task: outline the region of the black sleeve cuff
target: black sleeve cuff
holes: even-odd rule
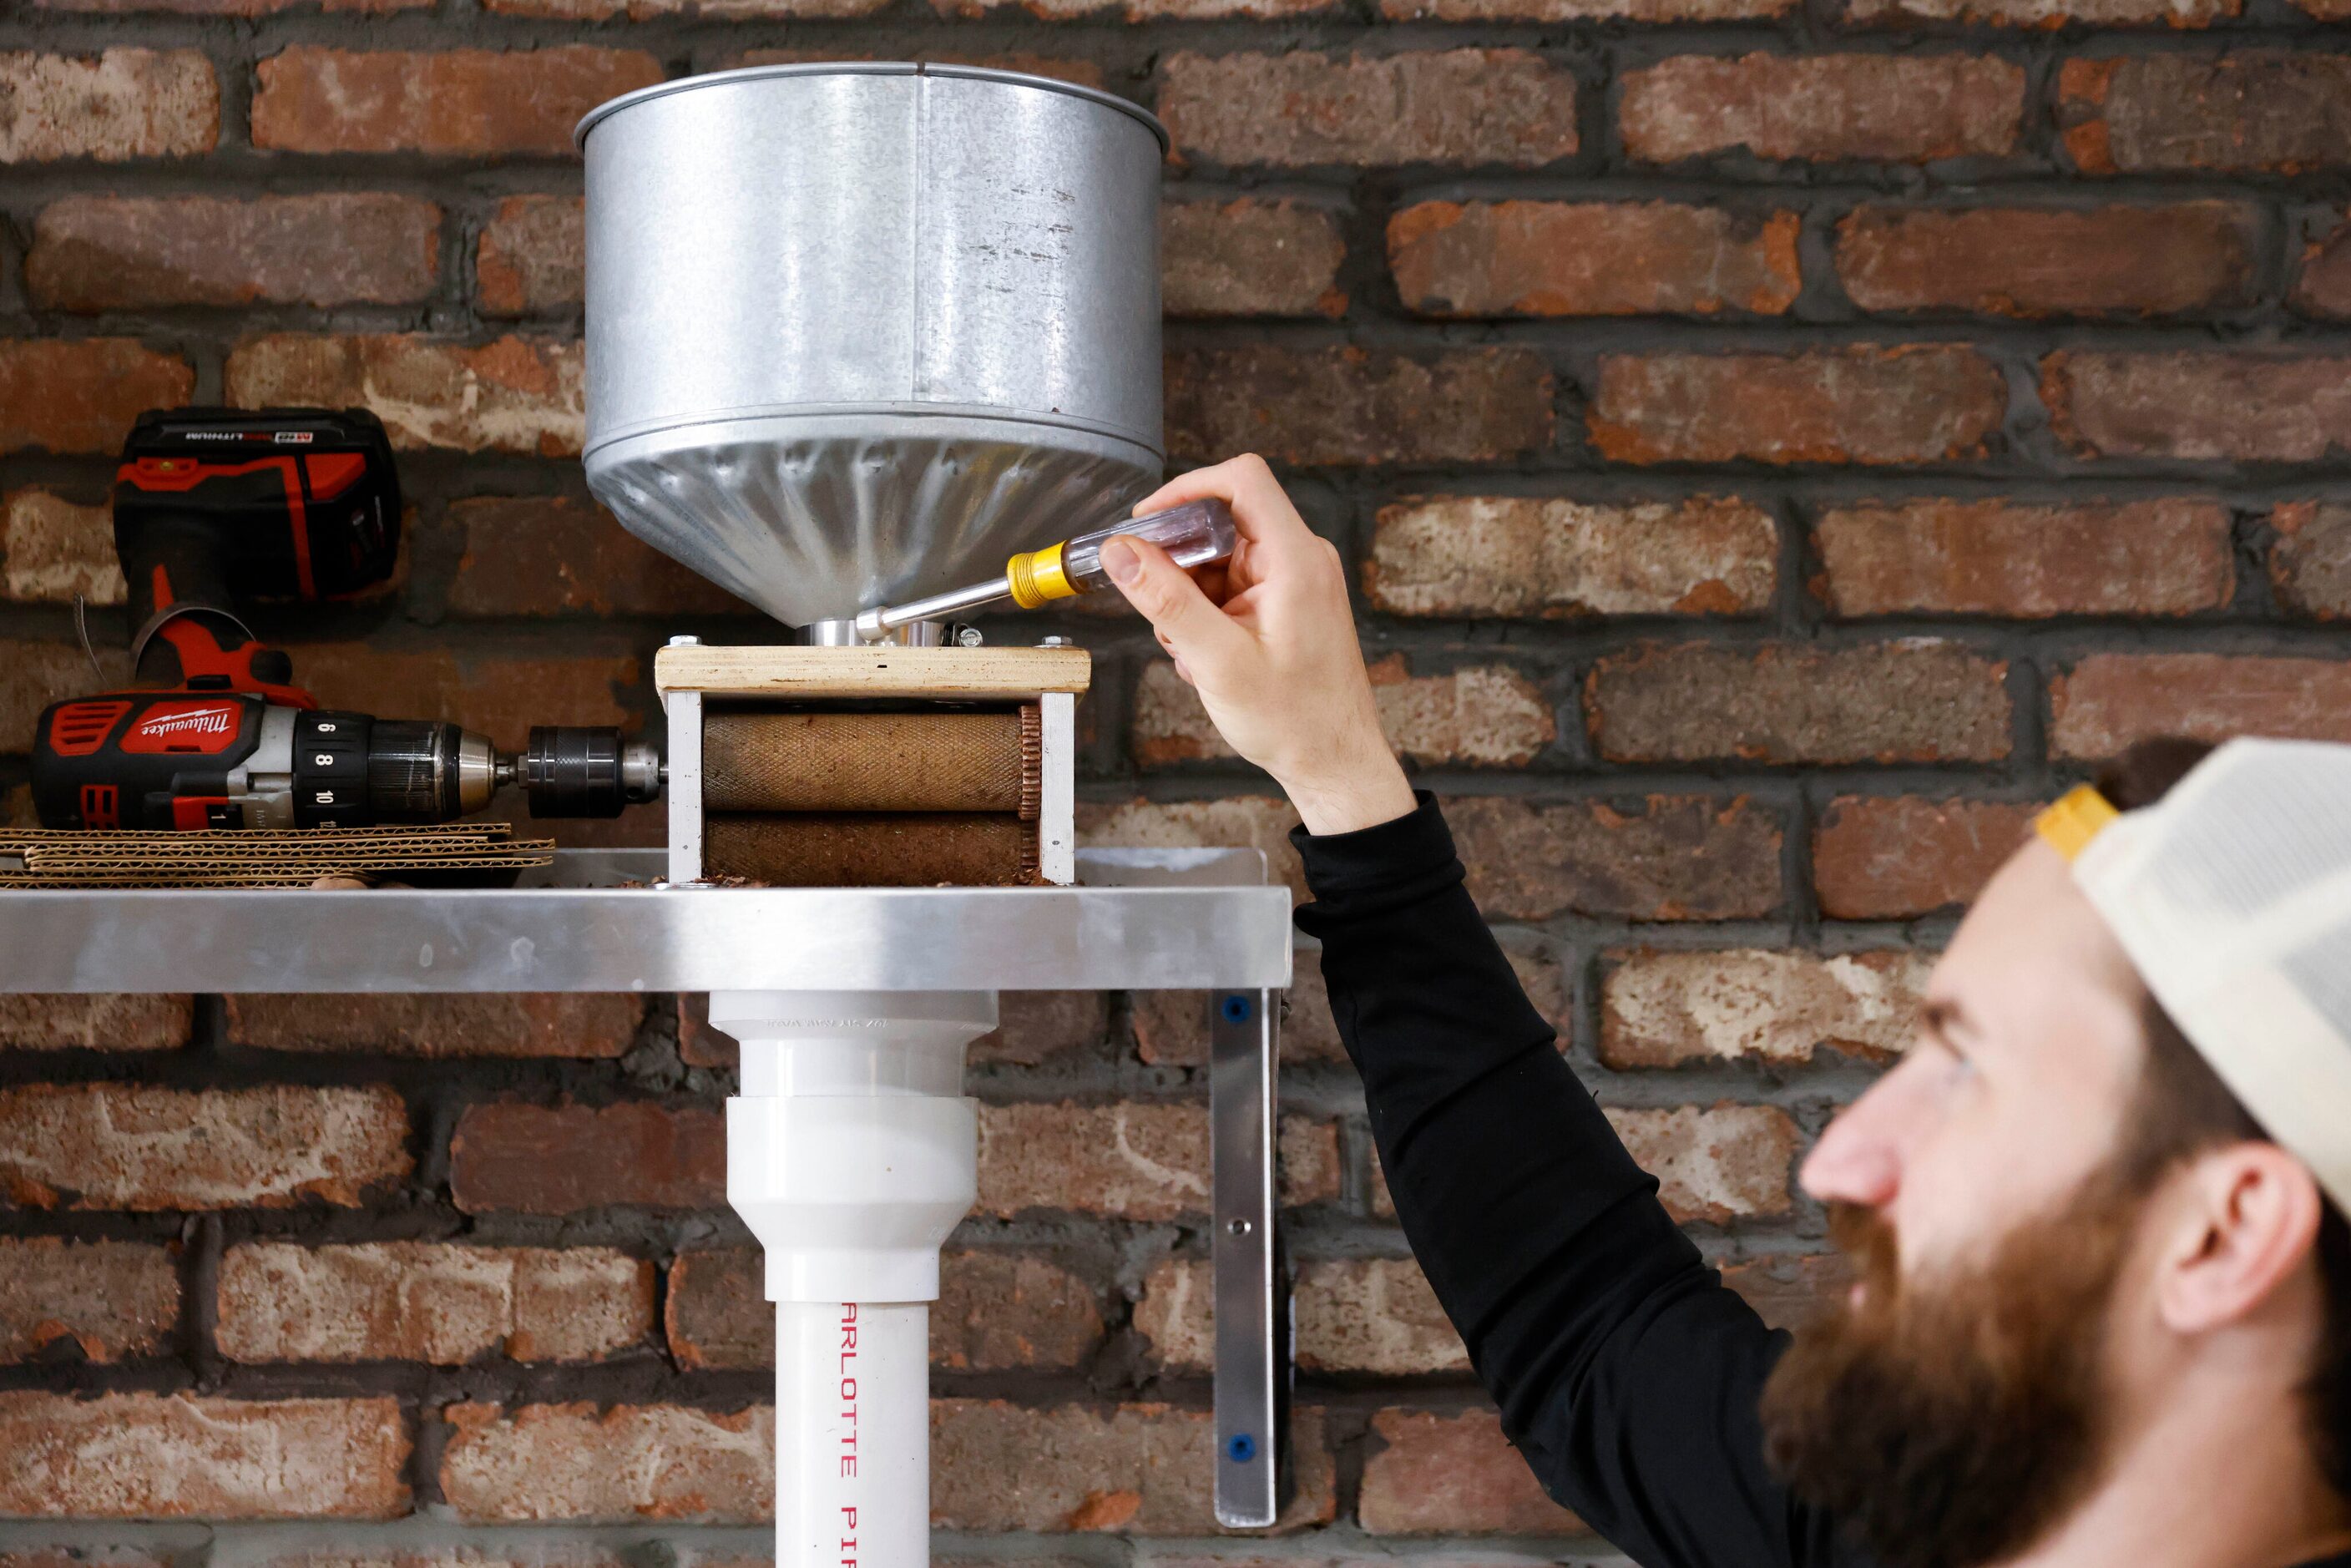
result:
[[[1300,854],[1314,903],[1300,911],[1300,922],[1311,933],[1318,925],[1378,914],[1460,882],[1465,874],[1449,831],[1433,795],[1416,789],[1415,810],[1398,818],[1353,831],[1317,836],[1294,827],[1290,838]]]

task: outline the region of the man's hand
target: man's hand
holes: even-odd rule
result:
[[[1202,570],[1196,581],[1153,544],[1123,538],[1104,543],[1102,565],[1131,603],[1150,621],[1180,676],[1197,688],[1210,720],[1236,752],[1272,775],[1292,800],[1310,833],[1329,834],[1371,826],[1411,812],[1414,794],[1381,731],[1352,619],[1343,564],[1336,549],[1311,532],[1261,458],[1247,455],[1179,476],[1137,505],[1138,515],[1214,496],[1230,503],[1240,540],[1229,562]]]

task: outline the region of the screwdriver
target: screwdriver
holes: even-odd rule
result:
[[[1157,544],[1180,569],[1204,566],[1228,559],[1236,547],[1237,530],[1228,504],[1212,497],[1081,534],[1040,549],[1011,556],[1003,575],[963,588],[896,605],[866,610],[856,618],[856,630],[862,642],[877,642],[896,628],[1010,599],[1020,608],[1034,610],[1050,602],[1092,591],[1110,580],[1100,560],[1101,545],[1115,536]]]

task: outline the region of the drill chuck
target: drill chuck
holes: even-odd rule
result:
[[[643,742],[623,742],[617,728],[580,727],[533,727],[518,771],[534,818],[616,817],[626,805],[657,799],[662,786],[662,768],[657,751]]]
[[[372,726],[367,752],[366,784],[368,801],[375,821],[382,823],[441,822],[486,809],[498,785],[496,755],[487,739],[446,722],[378,719]]]

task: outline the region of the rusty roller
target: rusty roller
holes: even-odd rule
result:
[[[705,820],[705,873],[778,886],[1027,885],[1039,881],[1038,830],[1009,812],[716,813]]]
[[[1033,704],[1013,712],[841,713],[813,712],[711,715],[704,726],[704,800],[712,811],[831,812],[1002,812],[1033,822],[1039,813],[1041,773],[1041,733],[1039,708]]]

